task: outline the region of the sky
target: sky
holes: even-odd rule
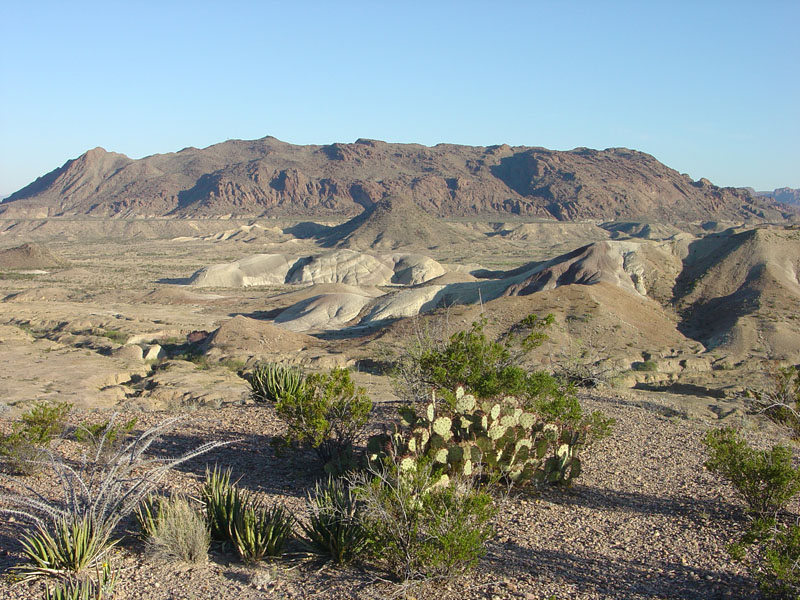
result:
[[[552,149],[627,147],[647,152],[674,169],[725,186],[749,186],[761,190],[800,186],[800,1],[605,1],[377,1],[147,2],[1,0],[0,11],[0,196],[7,195],[96,145],[135,158],[238,139],[255,139],[270,135],[294,144],[323,144],[369,138],[401,143],[540,146]]]

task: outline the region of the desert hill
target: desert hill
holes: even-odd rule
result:
[[[175,153],[154,155],[137,160],[96,147],[11,195],[0,206],[0,214],[7,218],[87,215],[94,216],[172,216],[189,217],[269,215],[355,216],[385,197],[404,191],[426,213],[441,216],[515,214],[552,219],[645,220],[678,221],[763,219],[781,216],[773,200],[754,197],[748,190],[716,187],[706,180],[693,181],[647,154],[627,149],[553,151],[542,148],[501,146],[480,147],[440,144],[433,147],[359,139],[353,144],[293,145],[268,137],[252,141],[232,140],[203,149],[187,148]]]
[[[791,205],[800,206],[800,189],[796,189],[786,187],[782,188],[778,188],[772,191],[755,192],[755,195],[763,197],[768,197],[785,204]]]
[[[362,250],[368,249],[391,250],[409,246],[432,248],[446,244],[461,243],[472,237],[467,231],[443,222],[439,222],[427,214],[406,195],[392,195],[380,200],[349,221],[322,233],[319,238],[323,245]]]
[[[684,315],[687,334],[701,341],[710,349],[717,349],[733,357],[742,357],[753,351],[775,358],[800,362],[800,326],[797,322],[800,307],[800,231],[793,229],[765,228],[710,235],[690,245],[690,253],[685,262],[687,266],[678,278],[676,286],[676,304]]]
[[[26,243],[21,246],[0,250],[0,268],[25,269],[41,269],[67,266],[68,262],[55,255],[45,247],[38,244]]]

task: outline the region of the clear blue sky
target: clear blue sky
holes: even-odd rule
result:
[[[1,0],[0,11],[0,194],[8,194],[96,145],[136,158],[193,146],[202,147],[233,138],[250,139],[271,135],[295,144],[349,142],[363,136],[394,142],[532,145],[556,149],[629,147],[645,151],[677,170],[726,186],[800,187],[800,1],[650,2],[545,1],[311,2],[60,2]]]

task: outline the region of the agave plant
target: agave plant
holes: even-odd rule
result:
[[[232,525],[232,535],[231,539],[241,558],[246,562],[256,562],[265,556],[276,557],[282,554],[284,546],[292,531],[294,520],[293,516],[281,505],[275,505],[269,508],[260,503],[248,498],[243,508],[235,513]]]
[[[97,569],[96,579],[89,578],[71,579],[52,588],[46,588],[42,600],[101,600],[112,597],[117,575],[111,569],[108,563],[104,563],[101,568]]]
[[[24,554],[30,563],[15,568],[24,580],[40,576],[50,576],[81,572],[96,565],[117,541],[111,539],[112,531],[107,524],[97,523],[95,519],[89,515],[79,517],[58,519],[52,528],[38,526],[34,532],[23,535],[21,540]]]
[[[258,402],[264,402],[268,401],[275,402],[287,396],[294,396],[301,392],[305,383],[305,377],[301,370],[287,365],[275,363],[257,364],[248,378],[251,388],[251,397]]]
[[[206,480],[201,492],[201,499],[205,507],[207,520],[210,530],[212,539],[219,541],[230,541],[232,534],[232,525],[235,515],[243,509],[243,499],[241,491],[231,482],[231,469],[226,469],[225,471],[219,470],[216,465],[212,471],[206,470]]]
[[[303,543],[312,553],[329,556],[337,564],[346,564],[353,560],[366,547],[367,537],[359,519],[357,502],[349,486],[342,480],[329,477],[326,482],[316,484],[313,494],[309,493],[307,497],[307,506],[310,514],[308,524],[299,523],[306,537]]]
[[[293,528],[294,518],[282,505],[276,505],[270,508],[259,502],[250,494],[231,483],[231,470],[220,471],[216,466],[212,471],[207,470],[205,483],[201,493],[212,538],[219,541],[232,543],[242,559],[246,562],[255,562],[266,556],[279,556]]]

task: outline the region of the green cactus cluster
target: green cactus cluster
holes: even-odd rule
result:
[[[303,391],[305,384],[305,376],[301,369],[278,363],[261,363],[257,365],[247,377],[251,387],[251,397],[258,402],[276,402],[288,396],[295,396]]]
[[[489,480],[498,477],[507,483],[515,484],[538,483],[569,484],[580,474],[581,466],[579,454],[585,438],[581,431],[546,421],[536,414],[525,410],[519,401],[512,397],[480,401],[459,387],[455,395],[455,405],[436,403],[435,395],[419,415],[411,406],[400,409],[401,421],[383,433],[369,438],[367,448],[368,461],[379,461],[389,457],[403,470],[414,470],[420,459],[432,460],[443,474],[466,475],[479,475]]]

